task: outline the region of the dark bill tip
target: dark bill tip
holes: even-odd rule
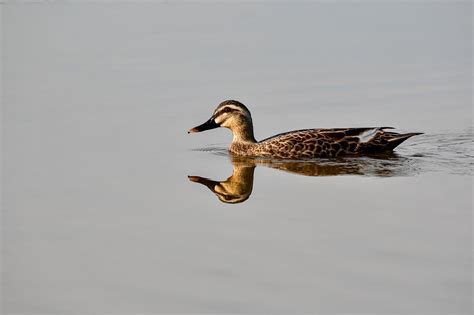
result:
[[[202,177],[196,176],[188,176],[188,179],[193,182],[201,182],[199,181],[203,178]]]
[[[192,133],[201,132],[207,130],[218,128],[219,126],[214,120],[212,117],[211,119],[210,119],[204,123],[189,130],[187,134]]]

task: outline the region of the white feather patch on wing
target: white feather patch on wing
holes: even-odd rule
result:
[[[357,136],[355,137],[358,137],[360,142],[362,143],[366,143],[373,139],[377,133],[380,129],[381,128],[374,128],[363,132]]]

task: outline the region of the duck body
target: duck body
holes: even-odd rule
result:
[[[258,157],[285,159],[298,159],[331,158],[350,155],[349,156],[379,153],[390,151],[409,138],[422,133],[409,133],[403,134],[386,131],[392,127],[345,128],[319,129],[309,129],[297,130],[279,134],[258,142],[254,139],[252,121],[250,112],[244,105],[237,101],[229,100],[221,103],[214,112],[213,116],[205,123],[190,130],[189,132],[198,132],[219,127],[225,127],[231,129],[233,136],[233,140],[229,148],[230,153],[241,156]]]
[[[229,146],[229,151],[235,154],[244,156],[265,157],[270,157],[286,159],[330,158],[348,155],[358,155],[380,153],[392,150],[402,142],[418,133],[402,134],[384,131],[390,127],[348,128],[324,129],[312,129],[298,130],[280,134],[256,143],[246,143],[234,142]]]

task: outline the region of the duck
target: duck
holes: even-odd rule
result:
[[[394,127],[368,127],[346,128],[318,128],[297,130],[281,133],[260,141],[255,140],[252,117],[250,111],[244,104],[235,100],[227,100],[220,103],[214,111],[210,119],[202,124],[190,129],[188,133],[196,133],[221,127],[230,129],[233,136],[232,141],[228,149],[230,153],[239,156],[284,159],[296,159],[334,158],[345,156],[355,156],[391,152],[400,144],[411,137],[422,134],[421,132],[401,133],[390,131]]]

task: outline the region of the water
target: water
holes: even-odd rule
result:
[[[468,313],[472,312],[472,176],[473,168],[471,10],[469,2],[447,3],[302,3],[296,4],[143,2],[133,3],[75,2],[8,2],[1,6],[3,22],[2,227],[2,311],[7,314],[204,313],[383,313],[415,314]],[[185,131],[209,118],[216,105],[224,99],[239,99],[252,110],[257,140],[288,130],[318,127],[394,126],[401,132],[425,132],[403,143],[393,155],[316,161],[282,161],[242,159],[229,156],[225,149],[231,138],[228,131],[219,129],[189,136]]]

